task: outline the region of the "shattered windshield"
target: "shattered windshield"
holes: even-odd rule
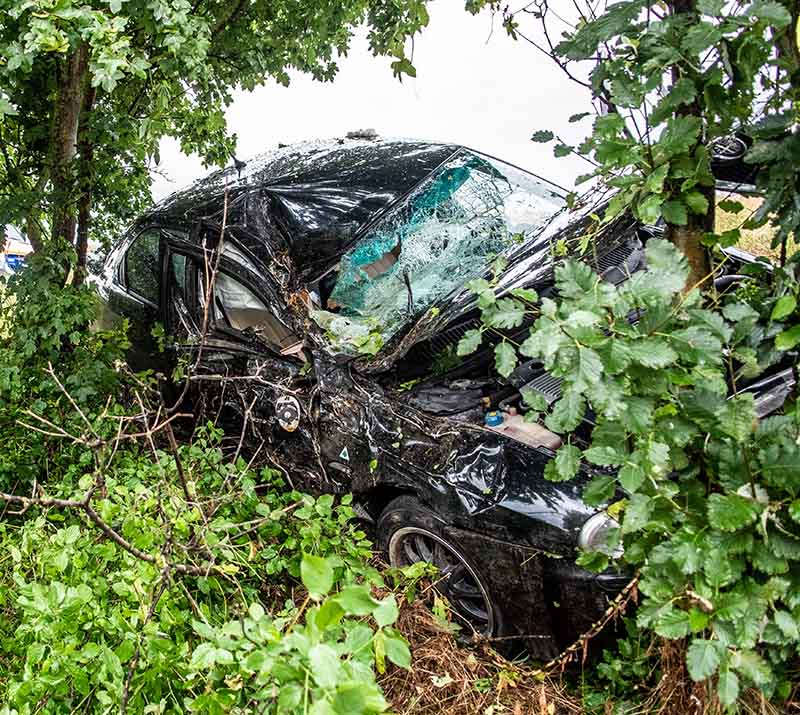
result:
[[[497,160],[467,151],[461,151],[432,174],[400,205],[379,220],[340,261],[337,272],[328,277],[329,290],[324,307],[315,317],[327,330],[336,347],[354,346],[362,352],[377,352],[383,343],[414,317],[485,271],[492,258],[537,231],[565,203],[562,198],[533,176]]]

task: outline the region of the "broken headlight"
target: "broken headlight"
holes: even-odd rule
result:
[[[581,529],[578,539],[578,545],[583,550],[601,552],[613,558],[618,558],[622,555],[624,550],[620,538],[620,526],[617,521],[604,512],[599,512],[588,519]]]
[[[792,383],[782,383],[763,393],[757,396],[754,401],[755,414],[760,418],[767,416],[781,408],[792,390]]]

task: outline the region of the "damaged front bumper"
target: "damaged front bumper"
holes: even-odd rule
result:
[[[528,546],[504,541],[471,531],[450,526],[445,529],[449,537],[460,544],[490,581],[493,598],[508,621],[502,632],[524,643],[532,657],[539,660],[549,660],[555,657],[568,645],[590,630],[606,613],[609,605],[630,582],[631,576],[610,571],[599,574],[591,573],[575,565],[569,557],[559,558]]]

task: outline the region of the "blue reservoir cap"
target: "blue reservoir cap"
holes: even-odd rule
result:
[[[496,411],[486,412],[485,419],[485,425],[488,427],[497,427],[503,423],[503,417],[501,413]]]

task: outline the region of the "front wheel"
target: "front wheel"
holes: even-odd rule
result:
[[[379,545],[387,554],[391,566],[401,568],[420,562],[430,563],[438,569],[435,585],[438,591],[447,599],[457,616],[459,624],[476,634],[486,637],[498,636],[502,629],[501,615],[491,595],[490,585],[465,553],[444,534],[445,522],[437,515],[425,507],[415,497],[403,496],[392,501],[380,515],[377,525],[377,540]]]

